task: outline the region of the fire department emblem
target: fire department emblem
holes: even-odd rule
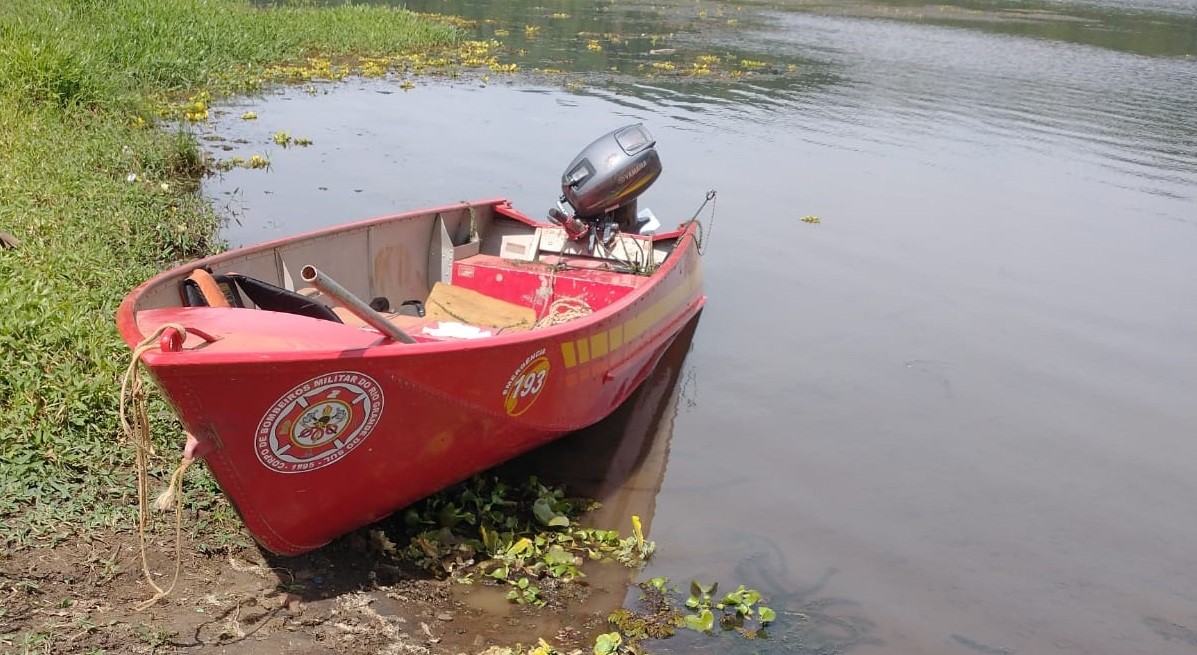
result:
[[[255,434],[255,450],[259,460],[264,466],[282,473],[299,473],[313,471],[337,462],[362,443],[376,426],[382,414],[384,399],[380,386],[373,378],[359,372],[343,371],[319,376],[297,385],[277,400],[262,418]]]

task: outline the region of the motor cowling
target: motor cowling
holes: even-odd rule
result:
[[[659,177],[662,168],[653,137],[642,124],[633,124],[614,130],[591,143],[567,166],[562,176],[563,200],[569,204],[579,218],[593,219],[623,208],[635,216],[635,200]]]

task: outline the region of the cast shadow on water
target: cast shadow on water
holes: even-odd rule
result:
[[[1186,644],[1197,649],[1197,631],[1163,617],[1153,616],[1144,616],[1143,623],[1166,641]]]
[[[684,367],[702,312],[682,330],[643,385],[607,419],[491,470],[490,474],[515,481],[532,475],[603,503],[583,519],[589,526],[630,532],[630,516],[639,516],[649,539],[658,494],[664,480],[679,407],[693,406],[694,372]],[[682,629],[672,638],[651,643],[653,653],[712,652],[736,654],[785,652],[803,654],[843,653],[858,645],[879,643],[871,635],[873,622],[855,614],[855,602],[820,595],[836,571],[828,570],[812,583],[795,582],[781,548],[756,534],[737,535],[729,555],[739,560],[736,570],[738,582],[761,591],[778,616],[765,637],[749,641],[732,632],[707,636]],[[387,587],[415,578],[429,578],[428,574],[391,556],[386,541],[402,543],[405,537],[402,515],[396,515],[341,538],[324,547],[297,557],[282,557],[261,551],[269,567],[280,574],[280,585],[307,602],[365,593],[382,616],[403,611],[387,599]],[[550,636],[566,628],[609,633],[605,618],[619,607],[635,605],[637,574],[616,565],[588,567],[587,592],[557,611],[527,611],[506,601],[503,587],[450,585],[444,609],[461,609],[454,620],[454,630],[485,635],[488,644],[527,642],[534,633]],[[669,543],[658,543],[658,550],[667,556]]]
[[[875,624],[855,610],[860,606],[856,601],[822,595],[823,590],[836,573],[835,569],[826,570],[815,582],[804,585],[793,582],[783,551],[773,543],[755,535],[744,535],[744,548],[749,551],[737,567],[737,572],[741,579],[768,596],[781,617],[776,630],[778,641],[791,647],[784,651],[796,653],[838,653],[860,645],[880,645],[881,641],[871,636]]]
[[[654,644],[653,653],[715,653],[731,655],[766,655],[781,653],[800,655],[826,655],[850,652],[859,646],[885,646],[874,634],[875,623],[861,613],[860,604],[853,600],[824,595],[824,591],[837,573],[835,568],[828,569],[812,581],[799,581],[807,575],[792,573],[785,552],[770,540],[759,534],[739,533],[730,536],[731,552],[727,555],[736,559],[734,582],[762,593],[762,603],[775,610],[778,619],[754,639],[746,639],[733,631],[716,634],[715,638],[682,630],[674,639]]]
[[[699,316],[683,331],[644,385],[608,419],[593,427],[573,434],[500,468],[517,478],[530,472],[602,502],[603,506],[589,515],[586,522],[597,527],[627,532],[630,515],[640,516],[649,538],[658,493],[664,480],[679,404],[688,408],[695,405],[693,372],[683,366]],[[873,622],[857,614],[855,601],[824,596],[823,591],[836,572],[829,569],[812,583],[795,582],[783,550],[760,534],[736,534],[728,556],[737,559],[736,582],[760,591],[779,617],[764,636],[750,641],[733,632],[708,636],[680,629],[673,638],[652,642],[649,651],[660,654],[706,652],[736,655],[785,652],[800,655],[843,653],[856,646],[880,643],[872,636]],[[586,613],[605,615],[622,606],[634,606],[639,592],[631,575],[618,571],[625,594],[615,593],[592,597]],[[657,543],[660,556],[668,558],[669,543]]]

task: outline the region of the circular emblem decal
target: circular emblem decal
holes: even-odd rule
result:
[[[511,416],[519,416],[528,410],[536,400],[544,387],[550,368],[549,360],[545,355],[545,350],[541,349],[530,356],[522,363],[520,368],[509,379],[503,390],[505,398],[504,406],[507,414]]]
[[[255,451],[260,462],[268,468],[283,473],[308,472],[328,466],[341,459],[364,441],[376,426],[382,414],[384,399],[380,386],[374,379],[362,373],[343,371],[319,376],[297,385],[277,400],[262,418],[255,434]]]

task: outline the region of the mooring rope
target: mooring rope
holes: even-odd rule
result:
[[[138,500],[138,531],[142,572],[147,582],[156,591],[153,597],[135,606],[136,611],[143,611],[171,593],[176,585],[181,571],[182,483],[184,473],[193,460],[187,450],[179,465],[172,474],[167,487],[154,502],[155,507],[164,511],[173,504],[175,508],[175,570],[170,585],[164,589],[155,582],[149,569],[146,545],[146,533],[149,522],[148,498],[149,494],[149,458],[155,453],[150,434],[145,392],[138,367],[142,355],[157,346],[161,335],[168,329],[175,329],[185,340],[186,330],[180,324],[168,323],[160,326],[134,348],[131,360],[122,381],[120,399],[120,419],[124,434],[135,446],[135,466],[137,474]]]
[[[550,304],[544,316],[535,323],[534,329],[565,323],[592,314],[593,310],[586,302],[579,297],[559,297]]]

